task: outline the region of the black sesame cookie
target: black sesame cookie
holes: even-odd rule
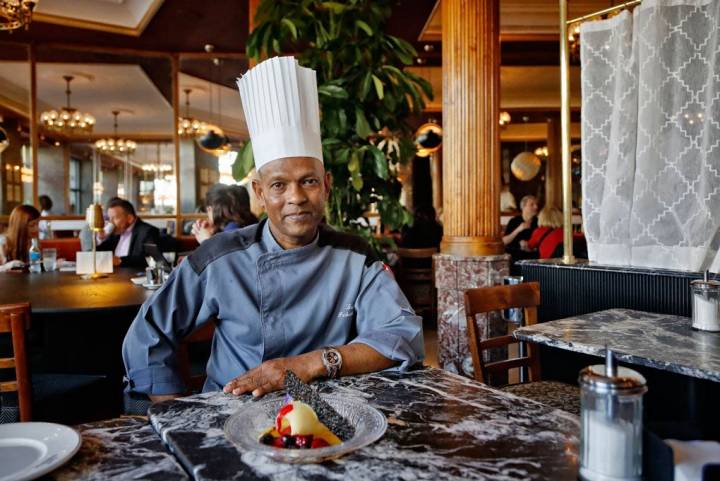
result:
[[[315,412],[321,422],[343,441],[347,441],[354,436],[355,431],[353,426],[327,403],[320,396],[314,389],[304,382],[291,370],[287,370],[285,380],[285,388],[288,394],[295,400],[303,402],[309,405]]]

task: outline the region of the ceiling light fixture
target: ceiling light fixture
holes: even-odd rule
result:
[[[192,118],[189,113],[190,105],[189,97],[192,90],[191,88],[186,88],[182,90],[186,94],[185,109],[185,113],[184,117],[180,117],[178,121],[178,133],[181,138],[194,138],[203,134],[208,130],[208,124],[202,121]]]
[[[121,111],[115,110],[112,113],[114,117],[113,131],[114,133],[112,138],[100,139],[95,142],[95,148],[101,152],[110,154],[123,153],[131,154],[135,152],[137,146],[136,142],[119,138],[117,133],[118,127],[118,116]]]
[[[52,110],[43,112],[40,117],[41,122],[44,128],[64,134],[91,134],[95,123],[95,119],[92,115],[80,112],[70,105],[71,94],[70,83],[75,77],[68,75],[62,77],[66,83],[66,106],[62,107],[60,111]]]
[[[14,30],[23,27],[27,30],[32,18],[32,13],[39,0],[0,0],[0,30]]]

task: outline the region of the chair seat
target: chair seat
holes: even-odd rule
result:
[[[502,387],[501,390],[518,396],[528,398],[554,408],[573,414],[580,416],[580,389],[576,386],[564,383],[553,381],[539,381],[512,385]]]

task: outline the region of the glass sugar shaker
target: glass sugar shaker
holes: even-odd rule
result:
[[[579,377],[581,392],[581,431],[580,478],[587,481],[642,481],[642,398],[647,389],[645,378],[634,370],[616,366],[613,351],[606,349],[606,365],[592,365],[581,370]]]
[[[695,280],[691,282],[692,300],[692,327],[699,330],[715,332],[720,331],[720,282],[708,279],[708,271],[705,271],[703,280]]]

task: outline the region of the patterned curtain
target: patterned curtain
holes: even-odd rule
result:
[[[708,268],[716,272],[720,269],[720,93],[720,0],[645,0],[632,14],[626,11],[611,19],[583,24],[581,31],[582,94],[583,214],[590,260],[600,263],[699,271]]]

